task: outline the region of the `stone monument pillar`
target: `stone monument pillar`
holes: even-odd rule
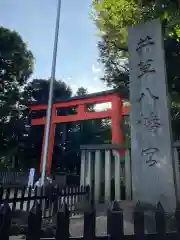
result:
[[[176,195],[174,179],[174,173],[171,133],[168,99],[166,70],[164,54],[163,41],[161,23],[159,19],[143,24],[141,24],[129,29],[129,37],[128,44],[130,59],[130,90],[131,112],[131,147],[132,169],[133,199],[149,203],[155,205],[160,201],[166,211],[171,212],[175,209],[176,199]]]

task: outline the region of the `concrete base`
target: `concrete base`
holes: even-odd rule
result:
[[[120,207],[123,211],[124,221],[126,226],[128,223],[128,227],[129,228],[125,229],[125,234],[133,234],[134,232],[133,233],[134,224],[133,213],[135,210],[136,206],[136,202],[132,201],[128,201],[124,200],[126,201],[119,201]],[[155,222],[154,213],[156,210],[156,206],[146,203],[141,203],[141,210],[145,212],[144,213],[145,219],[144,217],[145,225],[145,233],[152,233],[156,232],[156,226]],[[107,216],[107,211],[108,207],[113,203],[109,203],[107,204],[100,204],[96,206],[96,216],[101,218]],[[174,216],[166,214],[167,232],[171,232],[176,231],[176,222]]]

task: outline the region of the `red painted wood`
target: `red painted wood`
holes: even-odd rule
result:
[[[78,115],[60,116],[55,116],[54,120],[53,121],[54,123],[58,123],[73,122],[84,120],[99,119],[111,117],[111,111],[107,111],[105,112],[86,112],[82,114],[83,113],[76,114]]]
[[[44,118],[34,119],[32,119],[31,122],[32,125],[45,125],[46,123],[46,117],[42,117]]]
[[[68,107],[72,107],[84,104],[94,104],[103,103],[112,102],[113,96],[118,96],[115,94],[113,95],[112,95],[101,97],[91,98],[68,101],[69,102],[62,102],[56,103],[52,106],[58,108]],[[30,106],[30,111],[46,110],[47,109],[47,105],[33,105],[35,106]],[[129,109],[129,107],[125,107],[122,109]],[[124,115],[126,115],[125,113]]]
[[[123,119],[122,118],[122,101],[120,97],[118,96],[113,96],[112,103],[112,115],[111,113],[112,121],[112,143],[115,144],[123,144],[124,142],[123,132],[121,128],[121,124]]]
[[[103,96],[92,98],[81,99],[69,101],[61,102],[53,104],[56,108],[71,107],[72,107],[84,104],[95,104],[102,103],[111,102],[112,96],[114,95],[111,95],[107,96]],[[43,110],[47,109],[47,105],[33,105],[35,106],[30,106],[31,111]]]
[[[129,115],[130,111],[130,106],[125,106],[127,107],[123,106],[122,109],[122,115]]]
[[[62,116],[55,116],[52,120],[53,123],[58,123],[75,122],[85,120],[95,119],[99,119],[111,117],[111,109],[110,111],[100,112],[86,112],[82,113],[82,112],[78,114],[74,115]],[[34,119],[32,119],[32,125],[45,125],[46,123],[46,117],[42,117],[44,118]]]
[[[43,110],[47,110],[47,105],[36,105],[28,107],[30,108],[30,111],[34,111]]]
[[[118,96],[113,96],[112,103],[112,136],[112,143],[115,144],[124,144],[124,137],[123,128],[122,130],[121,126],[123,120],[123,116],[122,114],[123,104],[122,99]],[[119,152],[121,156],[124,156],[125,151],[123,150],[122,150]]]
[[[62,102],[57,103],[53,104],[53,108],[52,123],[50,131],[50,139],[48,153],[48,157],[47,170],[49,175],[51,171],[52,158],[54,145],[55,131],[55,124],[60,123],[73,122],[96,119],[111,118],[112,120],[112,143],[124,144],[123,132],[121,128],[122,115],[129,115],[130,110],[130,106],[124,107],[123,108],[121,96],[120,98],[116,93],[110,95],[93,97],[93,98],[78,99],[70,101]],[[112,109],[106,111],[98,112],[87,112],[86,108],[87,108],[86,104],[91,104],[108,103],[109,101],[112,105]],[[57,116],[56,113],[57,108],[65,108],[68,107],[76,107],[77,111],[76,115],[61,116]],[[32,125],[46,125],[46,117],[31,120]],[[35,105],[30,107],[30,111],[34,111],[45,110],[47,109],[47,105]],[[44,142],[44,137],[43,139],[41,159],[40,172],[42,168],[43,150]]]
[[[72,122],[86,120],[94,119],[109,118],[107,117],[111,118],[111,109],[110,111],[102,112],[93,112],[87,113],[89,112],[85,112],[84,115],[82,114],[63,116],[57,116],[53,119],[51,120],[55,123],[59,123]],[[45,125],[46,121],[46,117],[42,117],[44,118],[33,119],[31,120],[31,124],[34,125]],[[128,115],[129,113],[129,108],[124,108],[122,114],[123,115]]]

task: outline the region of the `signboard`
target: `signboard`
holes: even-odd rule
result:
[[[167,88],[166,77],[166,71],[164,55],[161,21],[157,19],[145,24],[140,24],[128,30],[129,38],[128,42],[130,66],[130,90],[131,112],[131,147],[132,171],[133,199],[154,204],[160,201],[166,211],[172,211],[175,207],[176,198],[175,194],[174,175],[172,159],[171,134]]]

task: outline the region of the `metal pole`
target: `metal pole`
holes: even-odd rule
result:
[[[60,15],[61,7],[61,0],[58,0],[57,11],[56,24],[55,33],[54,46],[53,53],[52,66],[50,82],[49,94],[48,105],[46,121],[45,141],[44,145],[43,154],[43,163],[41,177],[41,185],[44,185],[45,178],[46,172],[46,166],[48,155],[49,139],[50,135],[51,121],[52,114],[53,98],[53,93],[55,78],[56,65],[57,51],[58,46],[59,28]]]

